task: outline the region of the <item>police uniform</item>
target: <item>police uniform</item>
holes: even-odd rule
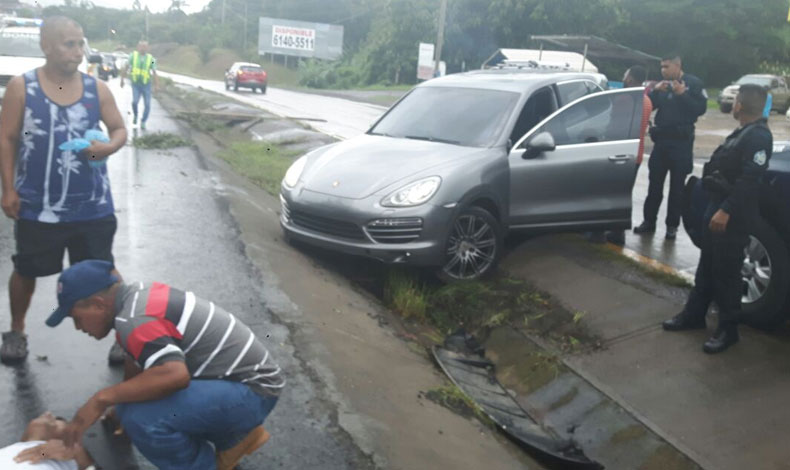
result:
[[[690,295],[683,312],[686,324],[704,327],[704,318],[711,302],[715,301],[719,309],[719,327],[716,334],[725,333],[732,336],[728,339],[737,341],[737,324],[743,292],[741,270],[744,260],[744,251],[749,239],[749,229],[759,215],[759,184],[768,166],[773,146],[772,135],[766,119],[762,118],[734,131],[714,153],[704,169],[702,185],[710,197],[705,213],[701,236],[701,255],[695,278],[695,286]],[[725,232],[714,233],[709,230],[710,220],[719,209],[730,215]]]
[[[669,88],[665,91],[653,90],[649,95],[654,108],[657,109],[654,125],[650,130],[651,138],[655,144],[648,163],[649,173],[649,185],[647,198],[644,207],[644,223],[649,227],[655,228],[657,215],[663,196],[663,187],[668,172],[670,176],[670,189],[668,198],[666,223],[667,227],[677,228],[680,222],[683,189],[686,175],[692,172],[693,164],[694,125],[699,117],[707,111],[707,98],[701,79],[689,74],[684,74],[680,81],[684,82],[687,89],[683,94],[677,95]]]

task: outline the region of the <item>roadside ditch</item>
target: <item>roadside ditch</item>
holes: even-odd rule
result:
[[[429,361],[431,348],[442,344],[447,336],[461,330],[475,337],[485,350],[485,356],[496,364],[496,378],[534,420],[556,437],[573,441],[593,459],[609,468],[660,469],[696,469],[697,465],[565,365],[563,357],[582,354],[605,347],[585,324],[585,311],[569,311],[556,299],[502,269],[486,280],[445,285],[429,273],[415,269],[389,267],[365,259],[356,259],[299,246],[321,265],[346,277],[389,307],[393,314],[378,319],[381,326],[391,328]],[[244,176],[276,198],[281,180],[292,161],[305,151],[335,141],[306,124],[281,118],[210,92],[164,81],[164,91],[157,98],[166,109],[196,131],[208,136],[223,149],[211,156],[225,161],[236,172]],[[667,298],[684,295],[687,285],[682,280],[637,264],[600,246],[591,245],[578,236],[562,236],[582,263],[587,263],[636,287]],[[494,426],[474,400],[448,381],[447,385],[422,392],[424,397],[466,417],[477,419],[486,426]],[[150,145],[169,145],[171,137],[149,135]],[[530,239],[518,238],[508,243],[517,245]],[[146,145],[142,139],[134,145]]]

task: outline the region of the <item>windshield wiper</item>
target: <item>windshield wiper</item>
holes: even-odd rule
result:
[[[460,145],[460,141],[451,140],[434,137],[426,136],[412,136],[408,135],[403,137],[408,139],[419,140],[423,140],[432,142],[436,142],[449,144],[456,145]]]
[[[391,137],[395,137],[391,135],[386,133],[374,132],[370,131],[372,132],[368,132],[368,135],[382,136]]]

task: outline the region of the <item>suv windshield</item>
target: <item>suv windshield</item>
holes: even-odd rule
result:
[[[736,83],[737,85],[750,84],[755,84],[760,86],[767,87],[771,86],[772,80],[770,77],[764,77],[752,76],[746,75],[748,76],[741,77]]]
[[[0,30],[0,56],[32,57],[43,58],[44,54],[41,49],[39,43],[39,38],[38,29],[33,33],[24,33],[5,31]]]
[[[519,94],[512,92],[492,90],[443,87],[420,87],[412,91],[401,101],[371,130],[369,134],[450,143],[464,146],[481,147],[491,146],[504,127],[506,122],[519,98]]]

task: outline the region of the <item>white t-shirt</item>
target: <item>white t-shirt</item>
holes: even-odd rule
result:
[[[28,462],[21,463],[17,463],[13,460],[18,454],[27,449],[45,443],[42,441],[29,441],[16,443],[0,449],[0,469],[5,470],[78,470],[78,466],[75,460],[67,461],[60,461],[48,460],[35,465]]]

